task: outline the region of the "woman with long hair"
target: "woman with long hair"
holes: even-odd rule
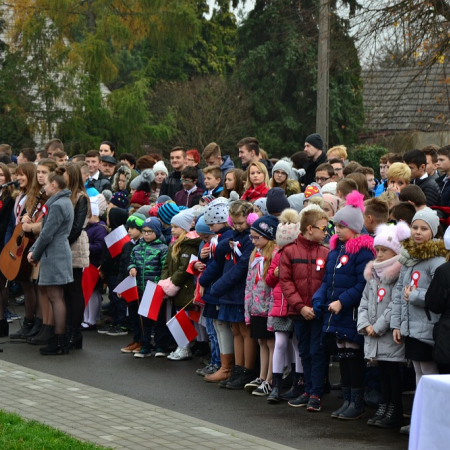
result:
[[[11,185],[0,189],[0,252],[3,250],[6,232],[13,208],[14,204],[14,187]],[[8,299],[8,290],[6,287],[6,279],[0,271],[0,337],[5,337],[9,335],[9,326],[5,316]],[[0,186],[10,182],[11,182],[11,175],[9,169],[4,163],[0,163]]]
[[[242,199],[253,203],[256,200],[263,197],[266,197],[269,189],[269,177],[268,172],[266,167],[263,163],[259,162],[251,162],[247,169],[248,177],[247,182],[245,186],[246,190],[242,196]]]
[[[288,197],[295,194],[299,194],[301,192],[299,182],[291,178],[292,170],[293,169],[292,164],[290,161],[282,159],[277,162],[274,166],[272,170],[272,178],[270,179],[269,186],[271,188],[280,187],[285,191],[286,197]]]
[[[89,266],[89,241],[85,229],[91,214],[89,198],[85,189],[81,172],[78,164],[68,164],[57,169],[55,173],[63,175],[66,182],[68,190],[71,191],[70,199],[74,209],[74,218],[72,228],[68,238],[70,247],[72,252],[72,269],[73,281],[64,286],[64,299],[66,304],[67,314],[67,337],[69,349],[75,348],[80,350],[82,347],[81,323],[83,322],[85,305],[82,287],[82,273],[84,268]]]
[[[223,189],[220,197],[230,198],[230,194],[233,190],[238,194],[239,198],[242,196],[245,190],[243,178],[244,172],[243,170],[235,168],[230,170],[225,174],[225,178],[223,182]]]

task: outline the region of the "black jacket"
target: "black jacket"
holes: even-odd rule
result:
[[[448,178],[445,182],[446,175],[444,174],[436,180],[437,183],[439,187],[441,195],[441,206],[448,207],[450,207],[450,178]]]
[[[430,177],[423,178],[425,179],[414,180],[414,184],[418,185],[421,188],[425,195],[427,200],[427,207],[434,206],[441,206],[441,199],[440,190],[435,180]]]
[[[316,170],[319,165],[328,161],[326,154],[323,151],[322,154],[318,157],[316,161],[314,161],[310,160],[306,166],[305,168],[306,174],[302,177],[301,181],[302,187],[302,192],[305,190],[306,186],[310,185],[311,183],[315,181],[315,174]]]
[[[450,366],[450,262],[447,262],[436,269],[434,276],[426,293],[425,300],[426,308],[432,312],[441,315],[438,322],[434,325],[433,336],[434,343],[433,350],[433,358],[436,363]]]
[[[69,240],[69,245],[72,245],[79,237],[81,235],[88,212],[88,203],[87,205],[88,199],[82,195],[78,200],[75,207],[74,212],[74,219],[71,231],[68,238]]]
[[[99,174],[99,178],[96,180],[88,180],[86,184],[86,187],[93,187],[100,193],[101,193],[105,190],[111,190],[111,184],[109,180],[105,177],[101,171]]]
[[[164,180],[162,184],[160,192],[160,196],[164,195],[168,195],[172,199],[174,199],[175,194],[183,188],[181,181],[181,172],[176,171],[172,171]]]

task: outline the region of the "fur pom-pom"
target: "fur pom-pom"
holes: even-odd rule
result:
[[[397,236],[399,241],[403,241],[411,236],[411,232],[410,228],[407,223],[403,221],[399,221],[396,226],[397,232]]]
[[[247,224],[251,226],[259,217],[256,213],[250,213],[247,217]]]
[[[229,195],[229,200],[230,204],[231,202],[239,200],[239,196],[237,192],[235,191],[231,191]]]
[[[145,170],[141,172],[141,176],[146,182],[151,183],[153,180],[154,182],[155,177],[154,173],[152,169],[145,169]]]
[[[298,223],[300,222],[299,214],[295,209],[289,208],[284,210],[283,211],[279,217],[279,221],[281,224]]]
[[[354,190],[346,197],[346,205],[348,206],[352,206],[360,209],[364,213],[365,209],[364,204],[364,196],[360,193],[358,191]]]

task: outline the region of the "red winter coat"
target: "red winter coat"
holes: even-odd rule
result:
[[[266,277],[266,284],[274,290],[272,290],[273,300],[273,305],[271,311],[269,312],[269,316],[274,317],[283,317],[288,315],[287,301],[283,295],[280,283],[280,278],[274,276],[274,271],[279,265],[283,249],[282,247],[275,256],[272,261]]]
[[[279,273],[282,292],[288,303],[288,315],[297,315],[301,314],[301,309],[305,306],[312,307],[312,298],[316,291],[320,288],[325,272],[325,266],[327,259],[329,249],[321,244],[306,239],[300,234],[297,239],[292,243],[285,246],[281,256]],[[317,261],[321,259],[324,261],[319,270],[317,270],[318,266]]]

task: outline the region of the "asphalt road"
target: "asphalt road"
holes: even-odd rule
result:
[[[266,439],[302,450],[316,450],[327,449],[346,450],[363,448],[367,450],[407,449],[408,439],[396,430],[383,430],[367,426],[366,421],[375,411],[368,408],[365,420],[346,422],[330,418],[330,413],[341,406],[342,400],[338,399],[336,390],[323,398],[324,407],[320,413],[309,413],[303,408],[293,408],[284,403],[269,405],[265,398],[253,396],[244,391],[232,391],[220,388],[216,385],[205,383],[202,377],[196,375],[195,370],[203,366],[197,357],[190,361],[175,362],[164,359],[149,358],[137,359],[130,355],[121,353],[119,349],[130,341],[130,336],[111,337],[91,331],[84,333],[83,349],[79,351],[74,350],[64,356],[41,356],[36,345],[10,343],[3,339],[1,359],[33,369],[123,395]],[[339,375],[336,367],[331,367],[332,382],[338,381]],[[10,327],[10,332],[17,330],[19,325],[17,320]],[[22,307],[14,307],[17,313],[23,314]],[[405,398],[405,404],[411,401]]]

